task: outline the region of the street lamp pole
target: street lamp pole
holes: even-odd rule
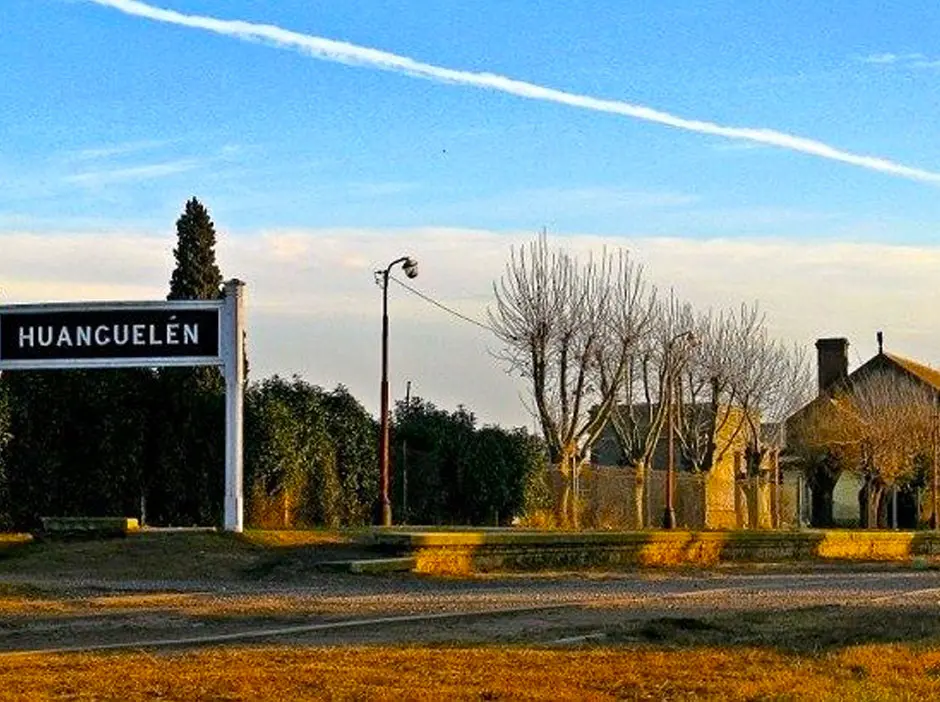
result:
[[[679,339],[687,337],[693,345],[695,341],[691,329],[678,334],[668,341],[665,350],[666,371],[667,431],[667,473],[665,487],[665,506],[662,523],[664,528],[673,529],[676,525],[676,519],[674,502],[675,492],[675,424],[674,375],[678,366],[674,359],[674,346]]]
[[[381,510],[381,522],[383,526],[392,526],[392,514],[390,494],[389,433],[388,347],[388,282],[391,270],[396,265],[400,263],[407,276],[411,278],[417,277],[417,261],[407,256],[393,260],[385,269],[375,271],[376,282],[381,286],[383,295],[382,312],[381,361],[379,454]]]
[[[674,438],[673,397],[673,382],[672,371],[670,367],[667,371],[667,441],[668,448],[667,453],[667,472],[665,490],[665,508],[663,518],[663,527],[667,529],[675,529],[674,488],[675,471]],[[671,343],[669,355],[671,357]],[[669,363],[673,362],[670,357]]]

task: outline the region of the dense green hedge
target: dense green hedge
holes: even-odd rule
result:
[[[224,453],[224,392],[215,371],[174,369],[169,371],[64,371],[4,373],[0,378],[0,528],[36,529],[42,516],[133,516],[155,525],[204,525],[221,523]],[[364,525],[373,522],[378,498],[377,423],[342,385],[330,392],[299,379],[274,377],[247,386],[245,409],[245,480],[249,523],[267,527]],[[523,431],[477,426],[473,414],[462,408],[450,413],[419,399],[397,407],[392,428],[393,501],[396,522],[439,524],[505,524],[523,511],[527,486],[544,462],[541,443]]]

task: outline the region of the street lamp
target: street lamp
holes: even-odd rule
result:
[[[676,520],[674,504],[675,484],[674,407],[674,374],[678,369],[673,359],[674,344],[682,338],[687,338],[691,346],[695,344],[693,332],[689,330],[677,334],[667,342],[665,355],[666,367],[667,434],[668,443],[667,462],[667,475],[665,487],[665,507],[663,517],[663,528],[672,529],[676,527]]]
[[[392,515],[389,486],[390,482],[389,467],[389,416],[388,367],[388,282],[391,270],[395,265],[402,264],[402,268],[408,278],[416,278],[418,273],[418,262],[407,255],[393,260],[385,269],[375,271],[375,281],[382,288],[383,296],[381,353],[380,420],[379,454],[380,470],[381,516],[383,526],[392,526]]]

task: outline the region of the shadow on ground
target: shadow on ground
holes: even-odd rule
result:
[[[900,609],[885,607],[857,607],[825,605],[773,611],[745,611],[702,616],[663,616],[611,626],[604,631],[603,644],[649,644],[667,648],[726,647],[731,646],[773,648],[785,653],[815,654],[849,646],[872,644],[913,644],[934,645],[940,643],[940,620],[934,607],[907,607]]]
[[[297,531],[293,532],[257,531],[236,535],[206,531],[175,531],[144,530],[122,537],[106,538],[37,540],[6,545],[0,552],[0,574],[30,575],[43,578],[115,580],[129,579],[150,580],[248,581],[270,578],[287,579],[311,574],[321,562],[376,557],[376,551],[365,540],[362,532]]]

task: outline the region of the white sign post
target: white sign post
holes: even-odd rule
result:
[[[223,365],[226,389],[226,411],[225,482],[224,513],[223,527],[227,531],[242,532],[244,500],[243,492],[243,419],[245,368],[244,336],[244,282],[234,279],[226,282],[222,324]]]
[[[36,304],[0,306],[0,371],[15,370],[190,366],[221,366],[225,378],[226,402],[225,496],[223,525],[226,531],[241,532],[243,528],[243,421],[245,366],[244,282],[235,279],[225,282],[223,300]]]

